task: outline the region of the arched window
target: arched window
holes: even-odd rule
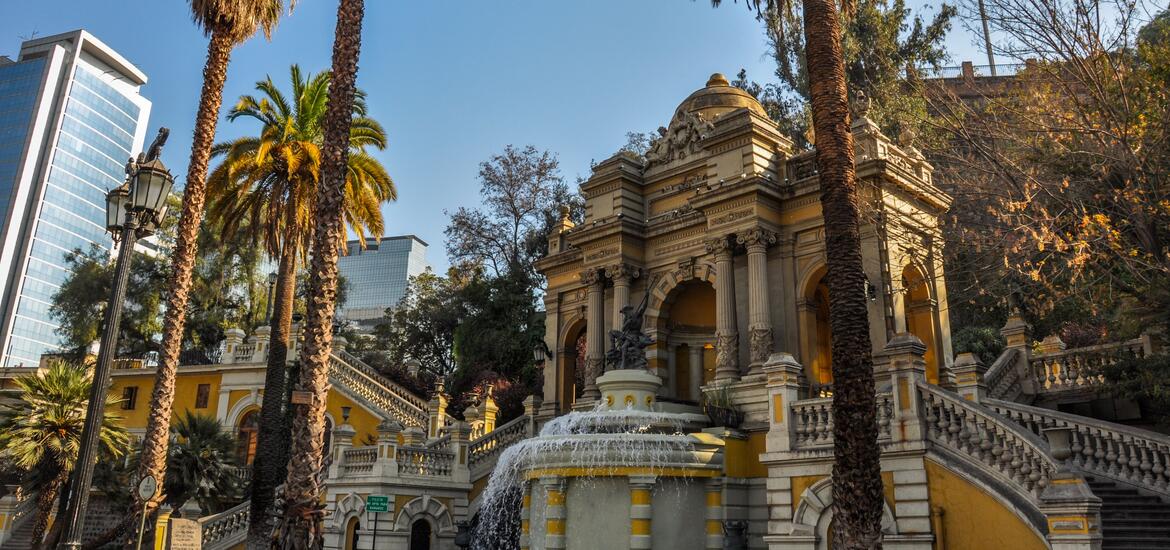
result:
[[[254,410],[248,412],[241,418],[237,432],[237,458],[242,465],[251,465],[255,457],[259,428],[259,415],[258,411]]]
[[[937,384],[939,368],[935,346],[935,314],[936,305],[932,298],[927,278],[917,266],[911,264],[904,268],[901,282],[904,290],[903,313],[906,323],[906,330],[919,338],[926,346],[924,360],[926,364],[926,377],[929,382]]]
[[[431,542],[432,528],[430,523],[424,519],[418,519],[411,525],[410,544],[410,550],[430,550],[431,546]]]
[[[352,517],[347,523],[345,532],[344,545],[344,550],[358,550],[359,530],[361,529],[360,522],[358,517]]]

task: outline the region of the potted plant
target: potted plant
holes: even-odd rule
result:
[[[723,384],[704,392],[702,398],[702,409],[714,426],[737,429],[743,424],[744,414],[733,402],[729,384]]]

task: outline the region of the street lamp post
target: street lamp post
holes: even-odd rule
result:
[[[173,178],[158,156],[166,137],[167,130],[162,128],[148,154],[140,154],[137,160],[131,159],[127,166],[127,182],[107,193],[107,227],[120,247],[115,266],[115,274],[110,297],[104,316],[104,331],[101,338],[78,455],[70,491],[63,541],[59,547],[64,550],[75,550],[81,547],[85,516],[91,487],[111,368],[116,351],[118,330],[135,242],[155,231],[165,214],[167,200],[173,185]]]
[[[265,324],[271,326],[273,309],[273,298],[275,285],[277,281],[277,274],[274,272],[268,274],[267,283],[266,308],[265,319]]]

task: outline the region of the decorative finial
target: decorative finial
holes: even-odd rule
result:
[[[730,83],[722,73],[713,73],[709,79],[706,84],[706,87],[725,86],[730,86]]]
[[[866,118],[871,107],[871,101],[865,91],[860,89],[855,92],[854,113],[855,118]]]
[[[561,204],[559,208],[560,216],[560,221],[565,221],[569,219],[571,211],[569,205],[565,204]]]

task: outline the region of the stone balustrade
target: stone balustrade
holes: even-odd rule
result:
[[[521,416],[472,441],[469,446],[470,452],[469,466],[474,469],[481,464],[496,456],[505,449],[515,443],[531,435],[528,429],[531,420],[525,416]]]
[[[202,550],[223,550],[234,546],[242,542],[246,537],[250,515],[250,501],[246,501],[221,513],[204,517],[198,520],[201,530]]]
[[[992,365],[987,370],[984,378],[989,396],[999,399],[1014,399],[1025,392],[1022,385],[1026,377],[1025,373],[1022,369],[1016,368],[1023,354],[1022,350],[1018,348],[1006,348]]]
[[[455,461],[455,453],[449,450],[433,449],[425,447],[404,447],[398,448],[398,474],[403,475],[446,477],[451,476],[453,465]]]
[[[1071,432],[1071,456],[1068,462],[1076,469],[1094,475],[1117,480],[1165,495],[1170,496],[1170,436],[1088,418],[1011,402],[988,399],[985,404],[1000,414],[1010,419],[1034,434],[1042,434],[1044,429],[1069,428]]]
[[[395,419],[409,426],[427,426],[429,417],[426,403],[408,391],[387,380],[359,361],[346,360],[335,353],[330,356],[329,376],[333,381],[380,410],[390,412]]]
[[[952,393],[932,385],[920,383],[918,387],[922,399],[921,408],[926,426],[927,440],[936,445],[950,450],[955,457],[972,462],[999,477],[1009,486],[1021,488],[1023,492],[1037,499],[1058,469],[1058,464],[1050,455],[1047,444],[1037,435],[1017,428],[1011,421],[978,404],[965,400]]]
[[[373,472],[373,467],[378,457],[377,447],[370,446],[350,449],[346,449],[342,454],[342,465],[343,471],[347,474],[354,475],[367,474]]]
[[[1030,359],[1031,374],[1038,387],[1046,391],[1055,391],[1075,389],[1098,385],[1102,382],[1101,373],[1102,368],[1115,363],[1124,357],[1144,357],[1146,353],[1145,339],[1139,338],[1134,340],[1072,349],[1064,349],[1058,338],[1054,341],[1061,346],[1051,352],[1034,354]]]
[[[793,421],[793,448],[802,450],[831,447],[833,443],[833,432],[834,422],[832,412],[832,397],[820,397],[794,402],[790,408],[790,414]],[[879,441],[891,439],[891,423],[893,416],[893,402],[891,394],[885,393],[877,395],[877,416],[879,428]]]

